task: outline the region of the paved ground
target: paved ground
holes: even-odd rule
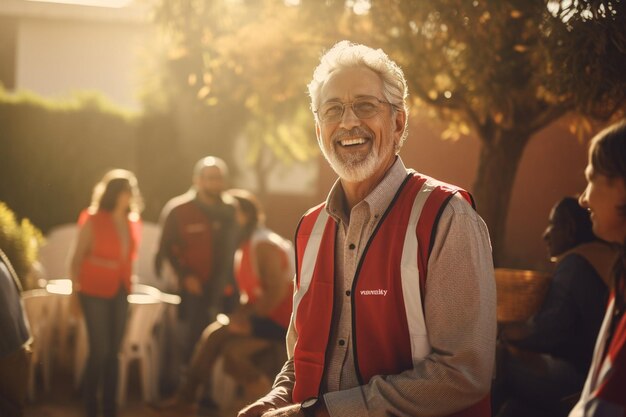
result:
[[[73,376],[70,368],[58,365],[53,369],[50,392],[43,392],[43,382],[38,378],[35,401],[27,404],[24,417],[84,417],[81,397],[73,387]],[[193,415],[170,413],[159,413],[142,401],[139,371],[137,366],[132,366],[129,370],[129,378],[126,405],[119,409],[118,417],[193,417]],[[221,413],[221,417],[233,417],[237,415],[237,411],[249,403],[265,394],[270,389],[270,383],[268,379],[266,382],[252,383],[247,385],[247,391],[235,399]]]
[[[27,405],[25,417],[83,417],[84,415],[80,397],[73,387],[73,381],[72,376],[69,372],[54,369],[50,392],[42,392],[41,384],[38,384],[35,401]],[[118,417],[162,417],[142,402],[138,378],[131,375],[126,407],[119,409]]]

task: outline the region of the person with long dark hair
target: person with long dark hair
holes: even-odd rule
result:
[[[116,417],[116,391],[118,375],[118,355],[125,329],[128,308],[127,295],[130,291],[132,266],[137,250],[140,228],[141,199],[136,178],[131,171],[116,169],[106,173],[101,181],[95,186],[90,207],[82,212],[79,219],[79,231],[71,262],[71,275],[74,290],[78,295],[88,334],[89,354],[83,380],[83,392],[87,417],[96,417],[102,412],[105,417]],[[102,401],[99,405],[98,392],[102,388]]]
[[[571,412],[569,417],[626,417],[626,314],[626,236],[626,119],[598,133],[591,142],[588,164],[585,170],[587,181],[587,187],[579,199],[579,204],[590,211],[594,233],[600,238],[620,245],[620,254],[613,270],[613,286],[609,298],[609,302],[596,344],[591,366],[579,401]]]

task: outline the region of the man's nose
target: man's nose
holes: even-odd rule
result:
[[[361,124],[361,120],[358,118],[354,112],[351,104],[344,105],[344,110],[340,122],[340,127],[344,128],[348,130],[353,127]]]

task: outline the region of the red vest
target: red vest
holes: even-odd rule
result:
[[[211,278],[213,270],[213,223],[206,213],[205,214],[195,201],[192,200],[174,208],[172,214],[175,217],[178,230],[179,244],[173,247],[172,251],[179,261],[181,266],[195,275],[203,282],[207,282]]]
[[[81,213],[78,223],[81,227],[87,220],[91,219],[92,235],[91,249],[81,264],[78,278],[80,287],[80,292],[87,295],[105,298],[111,298],[118,292],[120,285],[124,286],[127,292],[130,292],[132,269],[132,262],[135,258],[140,237],[141,224],[139,219],[128,219],[130,238],[127,254],[122,254],[121,242],[111,213],[106,211],[98,211],[92,214],[86,210]]]
[[[579,401],[570,414],[570,417],[583,417],[592,405],[610,404],[621,408],[621,414],[610,414],[617,416],[626,416],[626,314],[623,315],[615,327],[613,335],[607,346],[609,330],[614,312],[615,296],[612,292],[604,320],[598,336],[590,370]],[[597,411],[588,415],[601,415]]]
[[[248,302],[252,304],[256,302],[258,295],[262,290],[260,277],[258,275],[258,265],[252,252],[252,247],[261,241],[271,241],[269,237],[262,236],[258,238],[253,238],[244,243],[235,255],[235,277],[241,294],[245,294],[248,298]],[[280,304],[269,313],[267,317],[286,329],[289,325],[292,309],[292,297],[293,289],[292,282],[293,272],[292,262],[290,262],[288,250],[280,245],[276,243],[275,244],[281,251],[282,258],[281,263],[285,283],[289,288]]]
[[[471,196],[465,191],[413,172],[402,184],[367,244],[356,271],[351,292],[353,307],[352,336],[356,371],[360,384],[367,384],[374,375],[395,375],[412,368],[426,357],[431,351],[426,330],[422,305],[427,273],[428,259],[433,242],[439,216],[450,198],[458,192],[471,203]],[[301,221],[296,234],[297,274],[297,290],[294,297],[295,327],[298,337],[294,352],[295,384],[292,396],[294,402],[300,402],[307,398],[318,396],[323,373],[332,317],[334,284],[334,263],[336,224],[321,205],[310,210]],[[478,403],[453,416],[491,416],[489,395]]]

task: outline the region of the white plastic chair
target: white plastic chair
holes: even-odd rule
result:
[[[125,405],[127,388],[128,370],[131,362],[136,360],[140,361],[140,367],[143,399],[146,403],[156,401],[158,397],[158,378],[159,374],[158,363],[158,345],[154,333],[154,328],[161,318],[164,304],[158,299],[148,294],[130,294],[128,298],[130,305],[126,331],[119,356],[119,368],[117,402],[121,406]]]
[[[163,290],[161,281],[156,275],[154,265],[154,261],[158,248],[161,231],[160,227],[155,223],[144,221],[142,224],[142,231],[136,260],[133,271],[137,278],[137,282],[157,287]]]
[[[57,360],[62,358],[64,362],[68,360],[70,352],[68,350],[69,334],[70,328],[75,325],[75,320],[70,314],[70,300],[72,292],[72,283],[70,279],[56,279],[47,281],[46,289],[53,299],[52,312],[53,319],[51,330],[51,342],[53,345],[53,354]]]
[[[39,261],[43,269],[44,278],[48,280],[69,278],[69,254],[74,244],[78,232],[76,224],[63,224],[52,229],[46,236],[45,244],[39,249],[38,256]]]
[[[46,392],[50,390],[51,368],[51,329],[54,318],[53,317],[54,301],[53,296],[43,289],[25,291],[22,296],[24,305],[30,326],[31,334],[33,338],[31,363],[29,369],[29,375],[28,396],[31,401],[35,400],[36,377],[36,372],[38,365],[41,365],[44,391]]]

